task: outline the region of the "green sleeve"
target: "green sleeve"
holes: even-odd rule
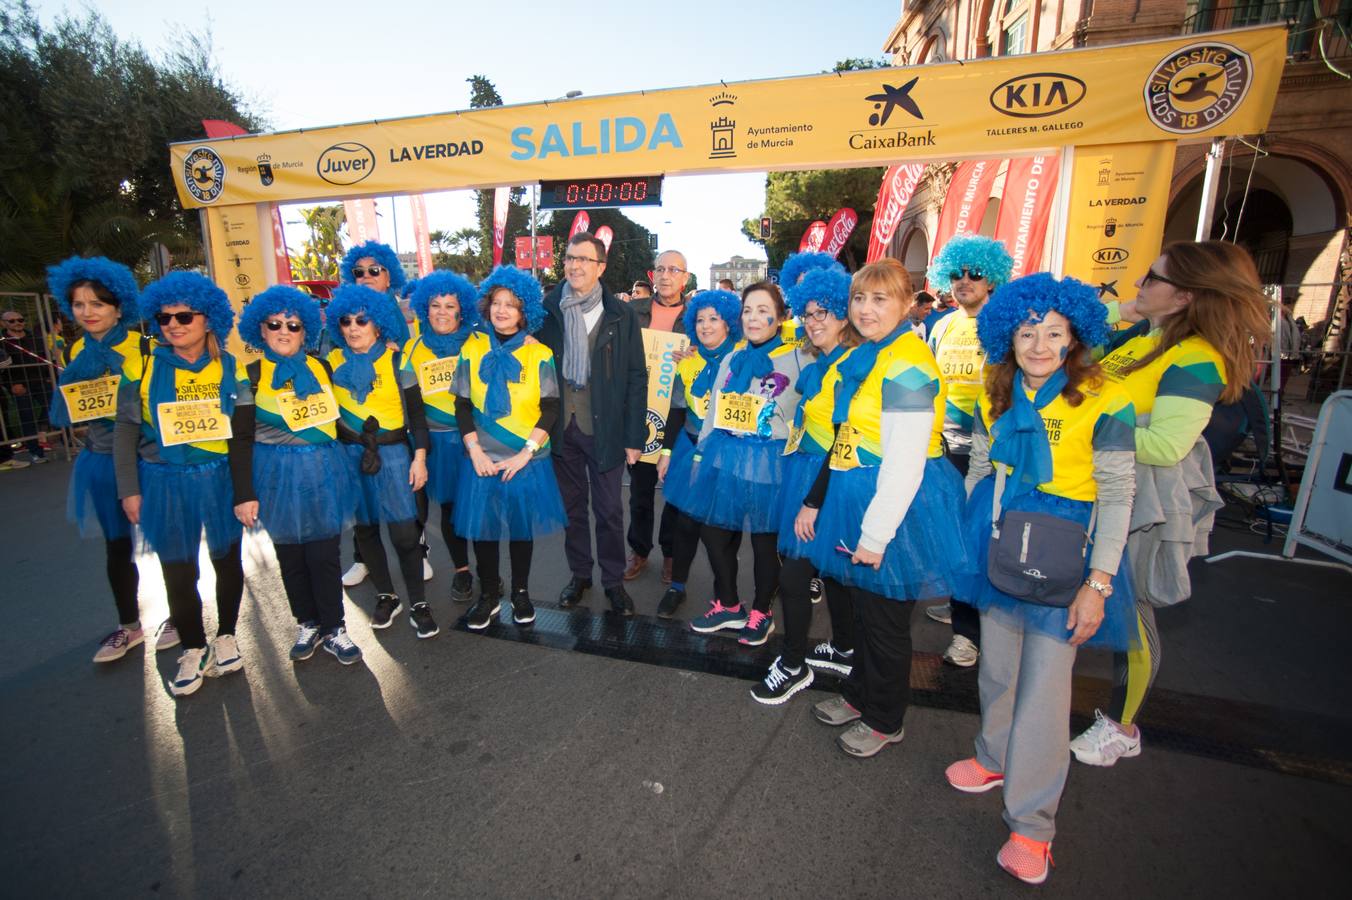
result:
[[[1173,466],[1186,457],[1208,423],[1212,413],[1212,404],[1201,400],[1175,395],[1161,395],[1156,398],[1148,425],[1136,428],[1135,437],[1137,460],[1143,463],[1158,466]]]

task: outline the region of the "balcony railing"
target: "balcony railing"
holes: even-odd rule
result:
[[[1352,59],[1352,48],[1348,36],[1352,31],[1352,0],[1340,0],[1319,2],[1320,12],[1312,0],[1270,0],[1227,6],[1214,6],[1204,0],[1189,4],[1191,14],[1184,20],[1183,33],[1197,33],[1269,23],[1284,22],[1290,29],[1288,56],[1294,60],[1320,59],[1339,60]]]

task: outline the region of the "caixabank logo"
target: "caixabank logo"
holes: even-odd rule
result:
[[[1252,60],[1247,53],[1229,44],[1207,41],[1186,46],[1171,54],[1156,65],[1146,81],[1144,95],[1149,117],[1163,130],[1177,134],[1191,134],[1207,130],[1224,121],[1241,105],[1253,81]]]
[[[192,150],[184,160],[183,169],[184,182],[189,193],[201,203],[211,203],[222,194],[225,171],[223,162],[219,155],[210,147],[202,146]]]

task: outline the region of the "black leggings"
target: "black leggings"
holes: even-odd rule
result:
[[[499,571],[500,545],[499,541],[475,541],[474,546],[477,572],[483,594],[489,596],[501,592],[501,583]],[[520,591],[527,591],[533,551],[533,540],[517,541],[509,541],[509,553],[511,569],[511,583],[513,592]]]
[[[128,537],[105,541],[106,559],[106,573],[114,597],[120,624],[129,625],[139,621],[138,591],[139,583],[139,571],[134,562],[132,538]]]
[[[701,526],[699,522],[683,512],[675,510],[672,531],[672,583],[684,585],[688,581],[690,570],[699,547]],[[721,586],[715,583],[716,596]]]
[[[441,514],[441,529],[442,535],[456,570],[466,569],[469,565],[469,557],[468,542],[454,531],[453,520],[454,504],[440,504]]]
[[[737,582],[738,564],[737,554],[742,540],[742,533],[707,525],[701,527],[701,537],[706,547],[713,570],[718,599],[727,607],[734,607],[740,604]],[[768,614],[779,581],[780,561],[777,549],[777,534],[773,532],[751,534],[755,589],[754,610]]]
[[[422,527],[416,521],[386,523],[386,528],[395,552],[405,585],[406,596],[410,604],[415,606],[424,602],[425,596],[423,577],[423,549],[419,542]],[[379,594],[395,594],[384,546],[380,537],[379,524],[359,524],[354,527],[354,540]]]
[[[804,662],[812,616],[810,593],[810,581],[817,573],[811,562],[793,557],[783,559],[779,584],[781,609],[783,614],[784,635],[782,647],[782,664],[791,669],[800,668]],[[832,644],[837,650],[845,652],[852,651],[854,646],[854,615],[853,602],[848,588],[833,579],[824,579],[826,598],[832,629]]]
[[[197,589],[199,574],[198,561],[194,560],[170,563],[161,562],[171,618],[185,649],[202,649],[207,645],[202,617],[202,602]],[[222,558],[212,560],[216,578],[217,635],[233,635],[236,629],[244,582],[239,543],[233,543]]]
[[[326,636],[344,625],[339,536],[301,544],[275,544],[274,546],[291,611],[298,623],[317,623]]]

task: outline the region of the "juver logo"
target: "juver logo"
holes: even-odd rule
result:
[[[317,162],[317,173],[324,180],[335,185],[349,185],[357,183],[370,176],[374,170],[376,162],[373,152],[364,145],[354,142],[345,142],[330,147],[321,153]]]

